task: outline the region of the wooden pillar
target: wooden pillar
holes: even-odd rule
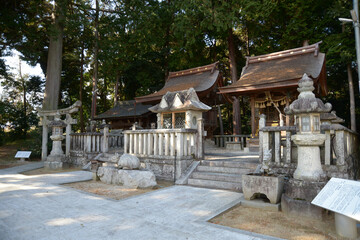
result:
[[[251,96],[251,103],[250,101],[251,105],[251,131],[252,137],[255,137],[256,131],[255,115],[255,96]]]

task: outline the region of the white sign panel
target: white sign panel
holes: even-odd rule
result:
[[[29,158],[32,152],[30,151],[18,151],[15,156],[15,158]]]
[[[356,181],[349,180],[336,178],[331,178],[331,179],[320,192],[311,203],[313,204],[331,211],[339,213],[349,217],[358,221],[360,221],[360,182]]]

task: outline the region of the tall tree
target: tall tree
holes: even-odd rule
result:
[[[63,33],[64,25],[66,10],[68,4],[68,0],[55,0],[52,15],[52,20],[53,22],[51,30],[49,34],[50,39],[47,63],[46,81],[45,90],[44,96],[43,109],[48,110],[58,109],[59,96],[60,92],[61,72],[62,67],[63,45]]]

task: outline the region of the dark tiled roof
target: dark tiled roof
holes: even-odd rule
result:
[[[215,84],[217,80],[219,75],[219,71],[216,67],[217,63],[212,64],[208,65],[176,72],[171,72],[163,88],[159,90],[159,91],[149,95],[138,97],[136,98],[136,102],[148,102],[156,100],[160,100],[167,92],[176,92],[186,90],[190,88],[194,88],[197,93],[202,92],[207,90],[211,88]]]
[[[151,107],[151,105],[144,105],[140,103],[136,103],[135,100],[130,100],[128,101],[121,101],[116,104],[116,106],[105,112],[101,114],[96,116],[95,119],[100,119],[119,118],[123,118],[127,117],[140,116],[146,113],[151,112],[147,109]]]
[[[274,88],[289,87],[296,87],[298,82],[305,73],[317,82],[319,78],[323,94],[326,94],[327,90],[325,68],[325,54],[319,52],[319,43],[312,45],[264,55],[247,58],[247,64],[243,69],[240,79],[232,85],[220,88],[220,92],[225,93],[243,92],[243,93],[261,90],[266,90]]]

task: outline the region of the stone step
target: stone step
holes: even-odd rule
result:
[[[199,187],[213,188],[218,189],[223,189],[235,191],[242,192],[242,187],[241,183],[230,182],[218,181],[209,180],[199,179],[194,179],[190,178],[189,180],[188,178],[188,185]]]
[[[191,177],[193,179],[197,179],[212,180],[216,181],[233,182],[240,183],[241,185],[242,179],[242,175],[236,174],[226,174],[222,173],[204,172],[194,172]]]
[[[221,173],[238,174],[246,174],[252,172],[253,170],[245,168],[241,168],[225,167],[204,166],[203,166],[201,165],[197,167],[196,171],[203,172],[210,172]]]
[[[258,162],[254,162],[236,161],[218,161],[205,160],[201,161],[201,166],[220,167],[238,168],[242,168],[255,169],[259,163]]]

